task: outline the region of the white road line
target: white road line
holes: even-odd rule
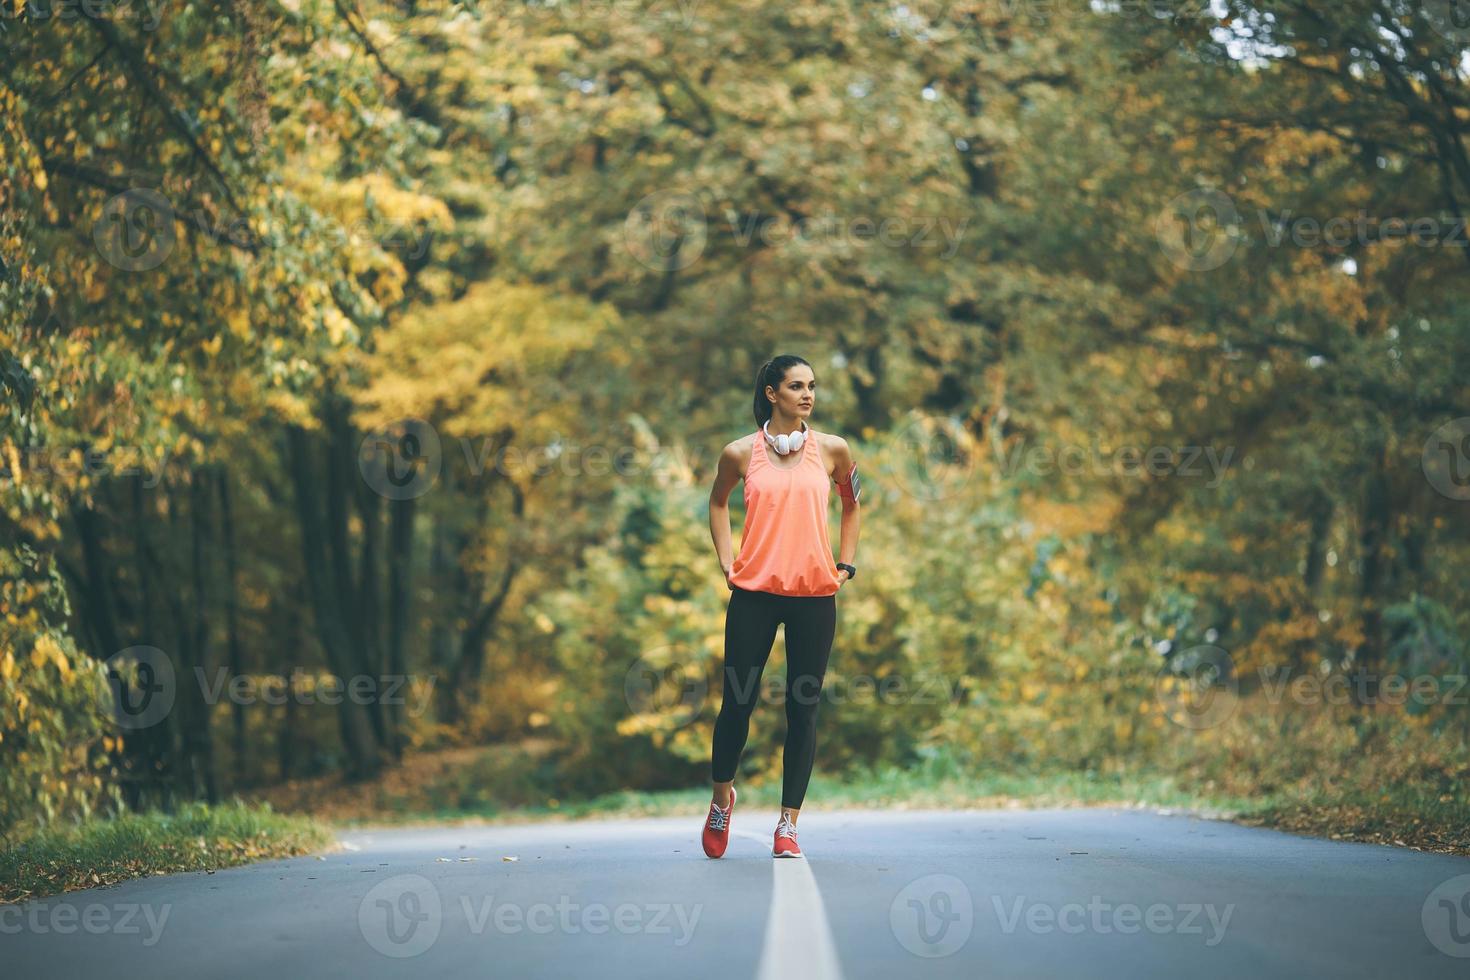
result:
[[[834,940],[808,858],[780,859],[772,857],[773,887],[757,980],[780,980],[798,975],[806,980],[841,980],[842,974]],[[760,842],[768,855],[773,842],[771,837],[731,829],[733,834]]]

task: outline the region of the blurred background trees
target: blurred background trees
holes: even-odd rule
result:
[[[859,699],[824,710],[823,768],[912,763],[940,744],[978,766],[1103,768],[1162,758],[1180,737],[1154,675],[1180,651],[1218,645],[1247,686],[1276,667],[1324,674],[1463,673],[1466,595],[1467,399],[1465,34],[1429,3],[1341,2],[1093,4],[949,3],[393,3],[356,0],[76,6],[8,1],[0,25],[0,456],[4,461],[0,757],[9,825],[99,806],[174,803],[329,771],[366,779],[413,749],[547,735],[558,745],[545,782],[567,794],[696,784],[705,777],[727,594],[709,545],[704,509],[719,447],[749,430],[750,379],[773,353],[799,352],[817,368],[819,427],[847,436],[867,475],[860,579],[844,593],[831,684],[889,677],[939,696]],[[108,686],[149,683],[116,658],[135,646],[161,649],[176,671],[176,704],[158,724],[123,730],[105,717]],[[398,697],[320,704],[331,677],[408,678]],[[753,732],[746,772],[780,771],[776,712]],[[292,686],[279,705],[218,694],[236,676]],[[1426,712],[1422,723],[1465,735],[1464,707]]]

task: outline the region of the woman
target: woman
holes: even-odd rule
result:
[[[717,555],[731,592],[725,622],[723,700],[714,730],[711,758],[713,798],[702,836],[706,855],[718,859],[727,847],[735,796],[733,781],[760,686],[760,678],[780,623],[785,625],[787,668],[785,707],[788,724],[783,757],[782,810],[773,841],[773,857],[802,857],[796,838],[796,823],[813,766],[818,702],[835,631],[837,591],[854,576],[859,524],[857,467],[844,438],[817,432],[807,425],[816,397],[816,382],[810,364],[796,355],[782,355],[762,365],[755,383],[754,411],[758,430],[723,447],[710,499],[710,527]],[[728,497],[743,477],[746,518],[739,555],[732,560]],[[829,479],[837,484],[843,503],[840,545],[842,561],[833,563],[828,535]]]

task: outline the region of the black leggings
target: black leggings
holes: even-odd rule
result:
[[[773,645],[778,624],[785,623],[787,670],[785,697],[787,731],[784,745],[782,807],[800,809],[814,764],[817,708],[835,631],[836,617],[835,596],[788,596],[733,587],[726,612],[722,705],[714,727],[711,768],[713,782],[732,781],[748,735],[751,715],[760,695],[761,675]]]

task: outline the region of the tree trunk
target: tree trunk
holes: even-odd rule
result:
[[[101,660],[105,660],[123,649],[113,610],[112,589],[100,524],[100,518],[96,511],[79,499],[71,506],[83,555],[83,564],[87,578],[87,592],[83,600],[91,627],[102,648],[94,653]]]
[[[375,695],[371,707],[380,744],[391,753],[396,740],[393,715],[382,696],[383,688],[388,669],[381,639],[383,614],[379,585],[381,560],[379,543],[382,523],[382,498],[363,479],[354,480],[355,499],[362,527],[362,545],[359,557],[358,587],[354,607],[349,607],[354,619],[358,620],[362,638],[362,647],[367,665],[365,673],[373,678]]]
[[[171,716],[154,725],[125,735],[123,743],[133,745],[128,754],[135,760],[130,792],[126,797],[130,807],[138,811],[150,804],[162,806],[165,802],[165,788],[171,786],[176,779],[174,746],[177,721]],[[156,574],[161,576],[163,568],[148,538],[148,515],[144,503],[143,475],[133,478],[134,558],[138,571],[141,630],[140,635],[150,641],[157,636],[154,614],[153,583]],[[161,493],[167,488],[161,484]]]
[[[1309,535],[1306,548],[1303,576],[1303,587],[1307,602],[1310,606],[1315,607],[1326,560],[1327,546],[1335,504],[1331,497],[1319,489],[1313,495],[1309,505]],[[1292,643],[1292,668],[1301,668],[1313,644],[1308,638]]]
[[[228,470],[222,466],[217,470],[217,486],[219,497],[222,536],[226,570],[225,597],[227,641],[227,657],[231,677],[240,676],[244,673],[243,656],[238,623],[238,565]],[[232,706],[232,732],[233,780],[236,788],[247,784],[247,749],[245,704],[236,701]]]
[[[72,503],[72,513],[81,546],[85,584],[75,599],[79,618],[86,626],[84,635],[90,638],[92,657],[104,662],[125,648],[113,610],[112,581],[99,514],[79,498]],[[129,808],[136,810],[145,806],[156,789],[155,781],[159,773],[167,770],[167,743],[158,737],[159,727],[168,725],[165,720],[149,728],[126,731],[114,760],[125,775],[122,781],[123,797]],[[132,699],[135,693],[129,688],[119,692],[122,697]],[[140,568],[140,580],[147,582],[147,568]]]
[[[461,639],[461,652],[455,686],[463,691],[476,691],[483,669],[486,638],[502,607],[519,569],[520,556],[512,550],[506,557],[500,582],[493,596],[477,609],[476,613]],[[512,496],[513,521],[518,524],[524,516],[524,494],[514,482],[507,480]],[[483,585],[477,576],[473,581],[472,599],[478,604]],[[482,524],[488,504],[480,516]]]
[[[332,534],[316,496],[309,434],[298,425],[289,425],[286,431],[288,463],[294,485],[303,550],[303,566],[317,632],[331,670],[341,678],[350,678],[355,672],[356,659],[351,652],[351,634],[342,622],[336,575],[343,573],[333,567],[341,552],[329,559],[327,537]],[[369,713],[344,695],[339,706],[339,728],[348,762],[348,776],[355,779],[368,778],[381,768],[381,760]],[[337,467],[329,460],[329,473]]]
[[[401,680],[407,690],[406,639],[409,621],[415,499],[411,497],[390,502],[389,585],[388,610],[389,616],[388,639],[388,672]],[[396,759],[401,758],[404,739],[404,705],[400,703],[390,706],[390,729],[395,737],[389,747]]]
[[[448,623],[451,617],[449,606],[458,598],[448,587],[451,574],[451,534],[446,517],[441,513],[434,518],[431,540],[429,566],[429,582],[434,595],[429,640],[430,662],[438,679],[435,694],[438,721],[444,725],[454,725],[459,721],[458,700],[450,680],[455,668],[452,641]]]
[[[1382,593],[1385,542],[1390,522],[1387,478],[1381,445],[1375,452],[1370,462],[1360,508],[1359,549],[1360,575],[1359,594],[1363,640],[1355,658],[1355,682],[1353,687],[1360,704],[1365,706],[1376,703],[1378,684],[1383,665],[1382,620]]]
[[[347,639],[340,668],[336,668],[344,684],[350,684],[354,677],[372,675],[377,669],[377,632],[375,610],[365,607],[358,599],[360,592],[352,579],[349,525],[350,496],[354,488],[362,483],[357,466],[357,449],[347,417],[348,403],[339,395],[329,392],[324,408],[328,460],[324,501],[326,506],[325,541],[328,551],[331,591],[340,629]],[[377,746],[386,745],[387,739],[377,701],[363,708]]]
[[[295,680],[296,664],[286,664],[285,669],[285,696],[281,720],[281,728],[278,736],[277,759],[280,780],[284,782],[293,777],[292,759],[298,745],[297,711]],[[290,640],[289,649],[296,651],[302,650],[305,645],[299,606],[293,602],[288,605],[281,605],[287,636]]]
[[[209,615],[210,591],[208,565],[204,554],[210,537],[209,522],[209,467],[193,470],[190,480],[190,503],[192,530],[192,568],[194,603],[193,658],[197,671],[203,671],[206,676],[210,674]],[[211,726],[212,708],[196,675],[190,678],[187,686],[197,701],[194,756],[206,798],[211,805],[218,803],[219,795]]]

